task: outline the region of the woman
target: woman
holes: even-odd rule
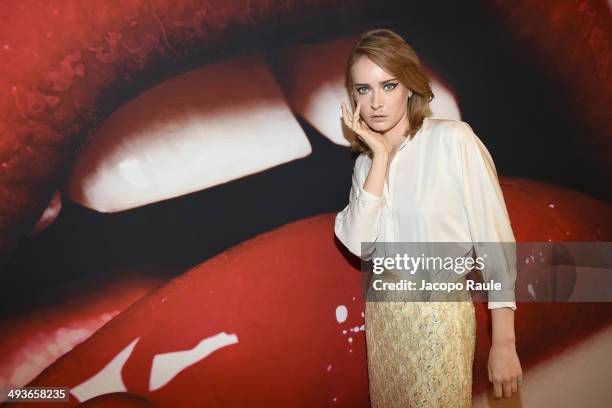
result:
[[[429,82],[414,51],[398,34],[384,28],[365,32],[355,45],[347,61],[346,86],[353,103],[353,114],[342,104],[341,111],[344,124],[355,133],[350,136],[352,148],[362,153],[356,159],[348,205],[335,218],[335,233],[343,244],[354,254],[364,259],[371,257],[371,251],[361,254],[361,243],[379,241],[418,242],[515,242],[514,237],[492,159],[488,151],[466,122],[431,118],[429,103],[433,97]],[[374,407],[471,407],[472,370],[476,335],[475,309],[470,296],[469,301],[436,302],[432,301],[366,301],[366,335],[371,402]],[[515,347],[514,318],[514,269],[509,267],[504,273],[513,290],[493,301],[489,291],[488,309],[492,309],[492,341],[488,362],[489,380],[493,385],[495,395],[510,397],[522,383],[522,371]]]

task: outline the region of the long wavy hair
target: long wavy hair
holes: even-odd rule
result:
[[[351,73],[351,68],[361,56],[366,56],[395,78],[407,88],[414,92],[407,102],[407,112],[410,128],[406,130],[405,137],[412,138],[421,127],[425,118],[433,115],[429,105],[434,96],[429,80],[414,49],[399,35],[390,29],[372,29],[363,33],[354,46],[347,60],[345,75],[345,85],[354,110],[357,106],[352,94],[353,85]],[[353,151],[370,153],[368,145],[359,139],[355,133],[351,132],[347,137]]]

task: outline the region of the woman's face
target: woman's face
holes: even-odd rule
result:
[[[412,92],[397,79],[385,71],[366,56],[361,56],[351,68],[351,72],[353,83],[352,96],[356,103],[361,101],[361,116],[370,128],[378,132],[384,133],[398,125],[407,112],[407,101]],[[378,114],[383,116],[377,118]]]

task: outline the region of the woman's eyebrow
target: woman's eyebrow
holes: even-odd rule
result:
[[[395,78],[391,78],[389,79],[383,80],[378,83],[383,84],[387,82],[395,80]],[[359,83],[355,83],[354,86],[369,86],[369,84]]]

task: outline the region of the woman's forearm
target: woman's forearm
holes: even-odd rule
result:
[[[491,309],[492,323],[492,343],[497,344],[508,343],[515,344],[516,339],[514,325],[514,316],[515,312],[511,308],[503,307],[501,308]]]
[[[366,191],[379,197],[383,196],[384,190],[384,184],[386,177],[388,158],[388,153],[377,153],[373,157],[371,167],[368,175],[364,183],[363,188]]]
[[[377,239],[381,214],[384,203],[383,193],[386,168],[386,154],[374,156],[369,172],[364,181],[361,169],[361,162],[356,162],[352,179],[352,186],[347,206],[335,216],[335,234],[342,243],[354,254],[365,260],[369,259],[374,249],[373,244]],[[370,243],[362,248],[363,242]]]

